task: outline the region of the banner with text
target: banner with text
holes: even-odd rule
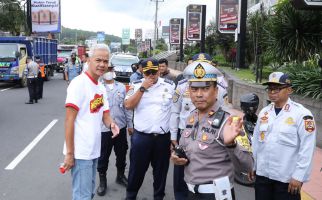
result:
[[[218,29],[219,32],[224,33],[229,33],[234,34],[236,29],[238,25],[238,9],[239,5],[238,0],[219,0],[217,1],[218,9],[218,15],[217,20],[218,20],[217,24],[219,24]]]
[[[186,20],[187,18],[186,29],[186,39],[192,41],[200,41],[201,39],[202,13],[202,5],[189,5],[188,7],[187,5]]]
[[[170,44],[180,44],[180,40],[181,28],[180,29],[181,25],[181,20],[179,18],[175,18],[170,20]]]
[[[130,29],[128,28],[123,28],[122,31],[122,45],[129,45],[130,43]]]
[[[31,12],[32,32],[41,32],[60,33],[61,31],[61,27],[60,6],[60,0],[31,0]]]

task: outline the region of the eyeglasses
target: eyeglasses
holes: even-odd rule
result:
[[[265,88],[266,91],[271,93],[275,93],[273,94],[278,93],[282,90],[289,87],[287,84],[286,86],[276,87],[269,87]]]
[[[152,75],[156,75],[158,71],[156,70],[147,70],[149,71],[145,71],[144,74],[144,75],[148,76],[152,74]]]

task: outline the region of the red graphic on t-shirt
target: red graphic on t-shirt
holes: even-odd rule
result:
[[[90,101],[90,111],[91,113],[95,113],[99,112],[100,108],[103,107],[104,103],[103,94],[99,95],[100,94],[95,94],[94,97],[94,99]]]

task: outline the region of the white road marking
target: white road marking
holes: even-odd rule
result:
[[[0,90],[0,92],[5,92],[3,91],[9,90],[15,87],[11,87],[9,88],[8,88]]]
[[[4,169],[7,170],[13,170],[21,161],[37,144],[49,131],[53,126],[57,123],[58,119],[54,119],[51,123],[47,125],[47,127],[43,129],[40,133],[25,149]]]

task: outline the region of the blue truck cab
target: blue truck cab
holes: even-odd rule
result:
[[[0,81],[11,82],[19,82],[22,87],[24,87],[28,84],[24,72],[26,66],[26,62],[27,56],[32,57],[34,61],[35,56],[39,56],[41,60],[41,65],[45,65],[45,72],[46,76],[45,79],[49,80],[51,75],[53,77],[53,72],[56,67],[57,63],[57,40],[53,39],[49,39],[41,37],[30,37],[21,36],[17,37],[0,37]]]

